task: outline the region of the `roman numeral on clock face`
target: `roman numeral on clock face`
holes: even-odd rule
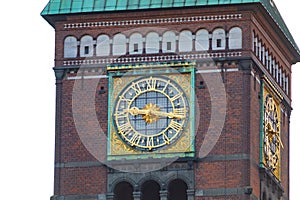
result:
[[[133,90],[135,90],[133,91],[137,94],[135,95],[138,95],[142,93],[142,91],[138,83],[133,82],[130,88]]]
[[[124,101],[129,104],[133,101],[130,99],[128,99],[123,96],[119,96],[119,97],[121,101]]]
[[[134,133],[132,137],[131,137],[129,141],[132,147],[133,146],[139,144],[139,143],[141,139],[141,135],[137,133]]]
[[[155,89],[156,88],[156,84],[157,80],[155,78],[151,77],[148,79],[146,79],[147,87],[148,90]]]
[[[124,135],[125,136],[128,134],[133,131],[131,124],[128,122],[124,124],[123,124],[118,127],[120,133]]]
[[[117,111],[114,115],[117,119],[122,118],[128,117],[127,116],[127,112],[121,111]]]
[[[174,114],[176,115],[185,116],[186,112],[186,109],[184,108],[175,108],[173,111]]]
[[[178,131],[182,130],[182,124],[179,123],[173,120],[172,120],[169,125],[169,127],[177,132],[180,132]]]
[[[182,98],[182,93],[179,93],[177,94],[170,99],[172,102],[178,99],[178,98]]]
[[[150,137],[147,137],[146,145],[149,149],[150,150],[153,148],[154,144],[154,140],[153,136],[148,136]]]

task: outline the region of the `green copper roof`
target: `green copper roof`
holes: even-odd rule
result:
[[[44,9],[41,14],[42,16],[64,14],[86,13],[95,12],[121,11],[132,10],[153,9],[168,8],[191,7],[200,6],[223,5],[237,4],[254,3],[261,3],[280,28],[299,54],[300,52],[293,38],[279,12],[273,2],[273,0],[50,0]]]
[[[192,6],[215,5],[224,5],[231,4],[248,3],[259,2],[262,0],[50,0],[48,4],[44,10],[43,9],[42,15],[63,14],[73,13],[90,12],[118,11],[125,10],[150,9],[161,8],[168,8],[183,7]]]

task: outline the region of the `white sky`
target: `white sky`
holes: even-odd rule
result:
[[[0,131],[2,138],[0,142],[0,167],[1,199],[23,199],[40,200],[49,199],[53,192],[54,146],[55,77],[52,68],[54,64],[54,30],[40,15],[40,13],[49,0],[34,1],[30,0],[9,0],[2,3],[0,15],[1,35],[1,67],[0,90],[1,94],[0,115],[1,122]],[[300,148],[300,136],[297,130],[300,130],[300,93],[296,89],[300,82],[300,63],[293,67],[293,109],[291,124],[291,200],[297,200],[297,188],[300,178],[298,163]],[[299,7],[298,0],[276,0],[275,2],[296,41],[300,45]]]

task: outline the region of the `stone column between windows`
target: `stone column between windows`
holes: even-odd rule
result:
[[[162,190],[158,193],[160,193],[160,200],[167,200],[168,195],[168,191],[166,190]]]
[[[106,196],[106,200],[113,200],[114,198],[114,193],[107,193]]]
[[[195,192],[196,191],[192,189],[188,189],[187,192],[187,200],[194,200]]]
[[[141,198],[141,192],[133,192],[133,199],[136,200],[140,200]]]

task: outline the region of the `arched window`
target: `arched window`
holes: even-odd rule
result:
[[[155,32],[151,32],[147,34],[146,39],[146,53],[148,54],[155,53],[159,53],[160,46],[159,43],[159,34]]]
[[[114,191],[114,200],[133,200],[133,186],[129,183],[124,181],[119,183],[115,186]]]
[[[175,52],[176,50],[176,37],[175,33],[171,31],[168,31],[163,34],[162,43],[162,49],[163,53],[170,52]]]
[[[282,68],[280,68],[279,71],[279,84],[282,88]]]
[[[143,38],[141,34],[139,33],[134,33],[130,36],[129,41],[129,53],[132,54],[142,54],[143,50]]]
[[[69,36],[65,38],[64,43],[64,58],[73,58],[77,57],[78,50],[77,49],[77,39],[73,36]]]
[[[285,90],[288,95],[289,95],[289,76],[287,75],[285,79]]]
[[[158,183],[154,181],[151,180],[144,182],[141,188],[141,194],[142,192],[141,200],[160,200],[160,187]]]
[[[205,51],[209,50],[209,33],[208,31],[204,29],[199,29],[201,30],[197,31],[196,35],[195,50],[198,51]]]
[[[275,67],[275,74],[274,75],[277,82],[279,81],[279,67],[278,62]]]
[[[269,68],[269,52],[270,51],[266,50],[265,59],[267,71]]]
[[[265,47],[263,44],[261,54],[261,58],[260,59],[264,66],[265,64]]]
[[[126,36],[122,34],[118,34],[114,36],[113,41],[113,55],[125,55],[126,53]]]
[[[94,53],[93,42],[93,38],[90,36],[86,35],[81,38],[80,45],[80,57],[92,57]]]
[[[286,77],[285,72],[283,72],[282,77],[283,77],[282,80],[282,87],[285,92],[286,82]]]
[[[97,39],[96,54],[98,56],[108,56],[110,53],[110,41],[109,36],[105,35],[100,35],[100,37],[99,35]]]
[[[171,181],[168,186],[168,199],[177,200],[187,200],[187,188],[188,190],[187,184],[183,181],[179,179],[174,179],[176,180]]]
[[[237,27],[233,27],[235,28],[231,28],[229,32],[229,49],[241,49],[242,47],[242,32],[241,28]]]
[[[256,36],[254,39],[254,49],[255,55],[258,55],[258,39]]]
[[[221,50],[225,49],[226,42],[225,41],[225,30],[220,28],[213,30],[212,39],[212,50]]]
[[[258,43],[258,49],[257,56],[259,60],[261,57],[262,44],[260,40]]]
[[[179,47],[178,47],[180,52],[187,52],[192,51],[193,47],[193,36],[191,31],[185,30],[186,31],[182,31],[179,35]]]

